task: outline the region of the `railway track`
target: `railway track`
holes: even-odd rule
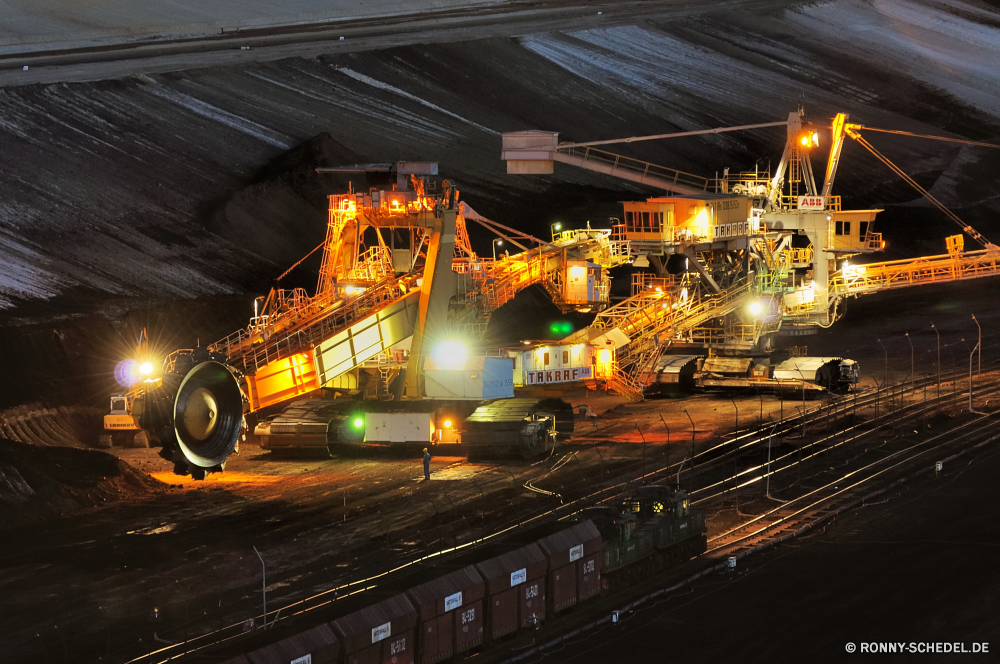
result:
[[[850,469],[824,484],[801,495],[785,501],[779,506],[709,539],[708,554],[717,553],[732,554],[759,546],[765,542],[798,531],[804,527],[838,513],[847,505],[858,502],[859,498],[870,492],[873,484],[889,475],[920,467],[929,468],[932,459],[940,458],[941,454],[970,447],[996,438],[993,415],[982,415],[971,421],[963,423],[929,439],[904,446],[890,452],[883,458]]]
[[[761,452],[776,437],[783,439],[800,431],[806,423],[813,431],[841,424],[853,413],[886,402],[884,391],[870,390],[776,423],[768,422],[762,427],[738,431],[680,461],[670,461],[620,474],[617,479],[572,500],[544,487],[546,481],[557,477],[560,468],[572,463],[577,455],[571,450],[550,460],[552,466],[546,474],[525,483],[525,488],[561,501],[557,506],[552,500],[540,509],[501,515],[493,532],[459,542],[457,536],[449,547],[441,539],[424,542],[423,553],[405,560],[406,552],[393,551],[405,559],[375,574],[364,574],[365,567],[356,561],[341,573],[356,575],[354,580],[270,610],[267,619],[268,624],[296,618],[296,624],[314,614],[319,620],[344,599],[372,589],[409,572],[525,528],[551,520],[566,519],[584,507],[596,504],[616,504],[639,484],[681,480],[698,505],[722,507],[737,492],[761,491],[770,478],[786,478],[791,471],[826,463],[831,454],[845,454],[856,446],[863,447],[886,427],[901,427],[912,419],[952,406],[966,397],[966,393],[954,391],[925,401],[907,403],[888,414],[879,413],[879,428],[871,428],[872,421],[852,422],[829,435],[803,441],[797,452],[778,455],[768,464],[746,463],[746,459]],[[873,462],[866,474],[853,470],[743,523],[711,538],[710,552],[721,555],[747,550],[771,539],[778,539],[852,501],[891,470],[949,444],[930,445],[926,442],[891,450],[881,464]],[[165,662],[197,656],[240,638],[244,632],[242,624],[234,624],[124,660],[130,662]],[[1000,381],[977,384],[977,395],[1000,393]],[[922,382],[899,388],[896,400],[925,388]],[[889,459],[897,459],[897,465],[884,466]],[[852,484],[843,486],[846,477]]]

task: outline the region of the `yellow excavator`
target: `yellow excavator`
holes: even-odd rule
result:
[[[149,443],[146,434],[141,429],[133,413],[134,400],[141,392],[143,382],[156,379],[151,376],[156,371],[150,355],[146,329],[142,328],[138,342],[135,357],[120,362],[115,369],[115,378],[122,387],[130,389],[111,395],[109,413],[104,416],[104,427],[105,433],[99,436],[98,447],[106,449],[116,445],[120,446],[127,445],[135,447],[148,447]]]
[[[286,405],[282,412],[260,422],[255,431],[268,449],[327,448],[338,445],[424,445],[458,443],[469,453],[504,452],[529,456],[550,450],[555,434],[572,432],[570,405],[557,399],[514,399],[512,358],[474,354],[492,312],[528,285],[541,284],[563,311],[599,311],[609,306],[609,268],[628,262],[628,247],[611,237],[610,230],[588,229],[560,233],[547,242],[488,220],[461,201],[455,184],[437,177],[437,164],[422,162],[356,165],[335,170],[381,175],[381,185],[330,197],[327,229],[317,291],[273,289],[246,327],[207,347],[175,351],[165,359],[162,369],[125,397],[125,410],[180,473],[203,478],[207,472],[220,471],[246,431],[245,415]],[[480,257],[471,249],[466,223],[479,223],[521,251],[492,258]]]

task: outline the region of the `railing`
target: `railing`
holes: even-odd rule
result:
[[[335,301],[331,293],[311,301],[304,288],[296,288],[292,290],[279,289],[272,291],[273,300],[266,303],[270,313],[263,313],[251,319],[249,325],[208,346],[209,350],[221,353],[231,358],[252,336],[265,333],[269,329],[276,328],[285,323],[289,317],[301,312],[311,306]]]
[[[374,246],[362,253],[354,267],[349,270],[344,280],[350,282],[374,283],[382,280],[394,273],[390,251],[388,247],[380,246]]]
[[[831,276],[829,294],[831,298],[923,284],[980,278],[1000,275],[1000,253],[983,250],[953,255],[941,255],[912,260],[904,260],[847,267]]]
[[[935,283],[942,283],[995,276],[1000,276],[1000,252],[981,251],[950,255],[943,255],[853,266],[849,265],[831,275],[827,289],[817,289],[814,298],[810,301],[794,305],[782,305],[782,314],[786,319],[818,312],[829,311],[838,300],[844,297],[854,296],[886,290]]]
[[[565,249],[593,247],[597,249],[597,260],[604,268],[627,262],[627,242],[612,241],[608,229],[588,229],[567,231],[557,234],[553,240],[559,245],[530,250],[501,260],[481,259],[475,262],[455,262],[455,270],[469,278],[476,287],[471,289],[464,285],[466,304],[478,305],[478,320],[462,323],[461,327],[466,333],[480,335],[485,332],[488,319],[492,312],[510,300],[521,290],[531,285],[542,283],[557,305],[564,304],[562,283],[562,254]],[[596,303],[607,304],[610,292],[610,277],[605,271],[596,287]]]
[[[672,275],[664,278],[656,276],[652,273],[646,272],[633,272],[632,277],[632,295],[635,296],[648,291],[656,291],[658,288],[660,292],[676,288],[680,283],[680,277]]]
[[[570,156],[579,158],[585,161],[609,165],[613,169],[620,169],[647,177],[654,177],[675,184],[687,186],[705,191],[709,191],[712,180],[708,178],[655,164],[589,147],[580,148],[576,147],[557,148],[557,152]]]
[[[876,251],[880,251],[885,248],[885,244],[882,240],[882,234],[880,233],[868,232],[864,238],[863,243],[867,248]]]
[[[812,263],[814,255],[814,249],[811,247],[799,248],[792,248],[787,251],[792,264],[808,264]]]
[[[318,302],[312,302],[308,308],[299,311],[288,331],[278,328],[242,336],[237,343],[229,343],[230,337],[213,345],[209,349],[225,354],[234,365],[242,364],[245,371],[252,372],[276,360],[310,350],[334,334],[357,322],[401,297],[405,293],[394,278],[390,278],[367,289],[356,297],[344,300],[338,300],[326,306]]]
[[[625,372],[616,365],[611,372],[611,374],[607,381],[607,387],[626,397],[630,401],[636,402],[643,400],[643,386],[639,380],[629,372]]]

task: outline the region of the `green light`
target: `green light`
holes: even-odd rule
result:
[[[561,230],[561,223],[556,223],[554,227],[555,230],[557,231]]]
[[[354,420],[354,426],[357,428],[361,428],[364,424],[364,420],[360,418],[358,418]]]
[[[573,331],[573,327],[572,323],[565,321],[556,321],[550,325],[550,331],[554,334],[568,334]]]

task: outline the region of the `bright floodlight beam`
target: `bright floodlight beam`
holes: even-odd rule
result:
[[[153,372],[153,365],[149,362],[143,362],[139,368],[140,374],[148,376]]]
[[[462,342],[455,340],[447,340],[438,344],[434,351],[433,356],[439,367],[446,369],[460,369],[465,367],[468,357],[468,351],[466,347]]]
[[[763,307],[760,302],[754,301],[749,306],[749,310],[752,315],[757,316],[763,311]]]

